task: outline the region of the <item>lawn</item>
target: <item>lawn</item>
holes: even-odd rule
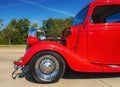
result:
[[[13,50],[22,49],[26,49],[26,45],[10,45],[12,46],[6,45],[0,45],[0,50],[8,49],[9,50]]]

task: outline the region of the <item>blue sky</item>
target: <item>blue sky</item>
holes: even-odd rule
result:
[[[5,24],[7,24],[11,19],[15,18],[19,19],[20,18],[28,18],[32,23],[36,22],[40,25],[42,24],[42,20],[45,20],[49,18],[49,17],[56,18],[67,18],[71,16],[75,16],[81,9],[92,1],[94,0],[0,0],[0,19],[3,19]]]

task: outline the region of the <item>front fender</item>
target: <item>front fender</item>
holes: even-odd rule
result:
[[[22,60],[24,65],[26,65],[31,59],[34,55],[42,51],[45,51],[50,50],[58,53],[62,56],[63,56],[64,59],[72,70],[77,71],[86,71],[84,72],[90,71],[88,72],[92,71],[97,72],[97,71],[100,72],[102,71],[101,67],[91,64],[88,60],[81,58],[75,54],[76,53],[72,51],[63,45],[60,44],[55,42],[41,42],[35,45],[30,48],[29,49],[25,54],[23,59]]]

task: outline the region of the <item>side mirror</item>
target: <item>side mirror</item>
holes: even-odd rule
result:
[[[94,23],[94,22],[91,16],[89,18],[90,23]]]
[[[43,33],[43,36],[46,36],[46,33],[45,32],[41,30],[37,30],[38,33]]]
[[[46,40],[46,36],[45,32],[41,30],[37,30],[38,34],[39,32],[40,34],[39,38],[41,41]]]
[[[37,30],[37,32],[41,33],[43,31],[41,30]]]
[[[39,38],[41,41],[46,40],[46,37],[44,36],[40,36]]]

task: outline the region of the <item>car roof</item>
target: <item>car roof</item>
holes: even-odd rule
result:
[[[115,2],[120,3],[120,0],[95,0],[95,2]]]
[[[104,3],[109,4],[119,4],[120,6],[120,0],[95,0],[89,4],[98,4],[100,3],[103,4],[101,3],[106,4]]]

